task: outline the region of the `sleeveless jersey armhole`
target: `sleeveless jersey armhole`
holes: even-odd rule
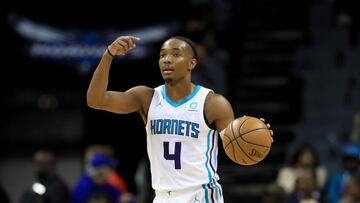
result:
[[[216,126],[215,126],[214,122],[210,124],[206,116],[205,110],[206,108],[206,102],[209,95],[209,94],[213,94],[215,92],[211,91],[210,91],[205,98],[204,104],[203,113],[204,120],[207,126],[208,127],[213,130],[216,130]]]
[[[153,98],[155,94],[155,89],[153,89],[153,91],[150,103],[149,104],[147,110],[148,111],[143,113],[145,113],[145,116],[144,117],[146,118],[145,127],[147,125],[149,117],[148,119],[148,117],[152,102],[153,102]]]

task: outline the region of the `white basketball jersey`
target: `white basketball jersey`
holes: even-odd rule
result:
[[[218,136],[217,131],[210,129],[206,123],[204,116],[204,105],[206,97],[211,90],[197,85],[193,93],[178,103],[173,102],[166,96],[165,85],[161,85],[155,89],[153,97],[148,111],[148,115],[146,127],[147,135],[147,149],[151,167],[152,183],[153,189],[160,191],[173,191],[206,184],[219,179],[217,172]]]

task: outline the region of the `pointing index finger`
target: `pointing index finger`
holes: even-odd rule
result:
[[[141,38],[140,37],[130,36],[131,39],[136,40],[140,40]]]

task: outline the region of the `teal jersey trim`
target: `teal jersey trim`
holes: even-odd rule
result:
[[[162,95],[165,100],[171,105],[174,107],[176,107],[180,106],[190,100],[197,94],[201,87],[200,85],[197,85],[192,93],[188,96],[179,102],[177,103],[173,101],[168,97],[167,98],[165,87],[165,85],[163,85],[162,88]]]

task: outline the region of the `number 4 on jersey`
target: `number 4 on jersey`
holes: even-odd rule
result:
[[[169,151],[169,142],[165,142],[163,143],[164,147],[164,158],[167,160],[174,160],[175,164],[175,169],[181,169],[181,162],[180,158],[181,154],[181,142],[175,142],[175,147],[174,154],[170,154]]]

